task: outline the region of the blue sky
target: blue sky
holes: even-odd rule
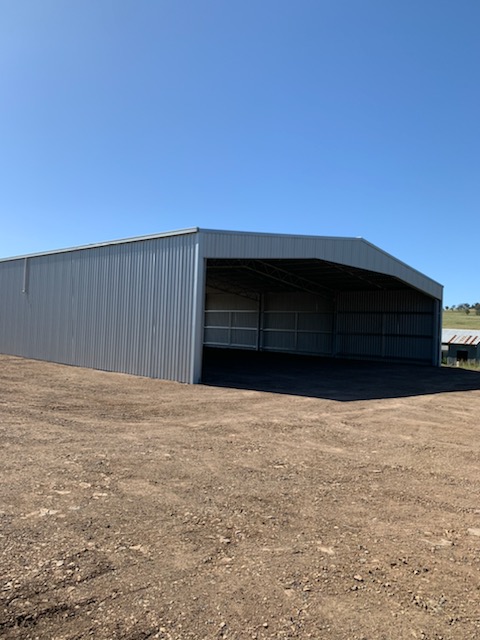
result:
[[[0,4],[0,257],[4,257],[195,226],[271,232],[363,237],[445,285],[445,305],[479,301],[480,179],[480,3],[476,0],[76,0],[3,0]]]

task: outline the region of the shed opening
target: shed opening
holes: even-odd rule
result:
[[[330,357],[409,362],[432,364],[438,356],[433,338],[436,319],[435,302],[433,298],[416,290],[393,276],[316,259],[259,260],[255,259],[207,259],[203,347],[289,353]]]

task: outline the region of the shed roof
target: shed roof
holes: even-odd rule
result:
[[[244,277],[247,271],[240,261],[257,260],[255,278],[261,277],[258,260],[268,261],[260,269],[280,268],[288,271],[291,277],[311,279],[318,283],[326,278],[332,287],[343,282],[346,289],[391,289],[412,287],[437,299],[442,300],[443,287],[437,282],[360,237],[339,237],[215,230],[192,227],[192,228],[44,252],[0,260],[4,261],[92,249],[113,245],[133,243],[178,235],[197,234],[201,258],[209,259],[210,267],[216,269],[216,275],[222,277],[222,270],[228,269],[231,277],[233,270],[237,270],[236,276],[239,281]]]
[[[256,279],[270,269],[278,268],[293,276],[335,289],[339,285],[342,289],[357,290],[380,290],[413,288],[441,301],[443,293],[442,285],[362,238],[314,236],[209,230],[199,229],[202,256],[208,260],[209,268],[214,269],[216,276],[234,277],[239,282],[251,286],[254,280],[248,271],[256,270]]]
[[[442,344],[453,344],[475,346],[480,345],[480,330],[462,329],[449,328],[442,330]]]

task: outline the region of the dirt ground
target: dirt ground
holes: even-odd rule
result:
[[[0,637],[6,639],[75,640],[92,637],[98,640],[308,638],[333,640],[432,639],[479,639],[480,631],[480,372],[440,369],[243,356],[236,364],[223,354],[208,355],[203,385],[192,386],[0,356],[1,475],[0,480]]]

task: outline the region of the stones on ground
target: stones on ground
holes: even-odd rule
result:
[[[442,548],[449,547],[453,546],[453,542],[450,540],[446,538],[440,538],[430,540],[425,538],[421,540],[434,548]]]
[[[134,551],[138,551],[144,554],[148,553],[147,552],[147,548],[143,545],[139,544],[137,545],[135,545],[129,546],[129,549]]]
[[[320,552],[331,556],[335,554],[335,553],[332,547],[328,546],[318,545],[317,548]]]
[[[59,513],[59,511],[54,509],[45,508],[41,508],[38,513],[39,517],[43,517],[51,515],[55,515]]]

